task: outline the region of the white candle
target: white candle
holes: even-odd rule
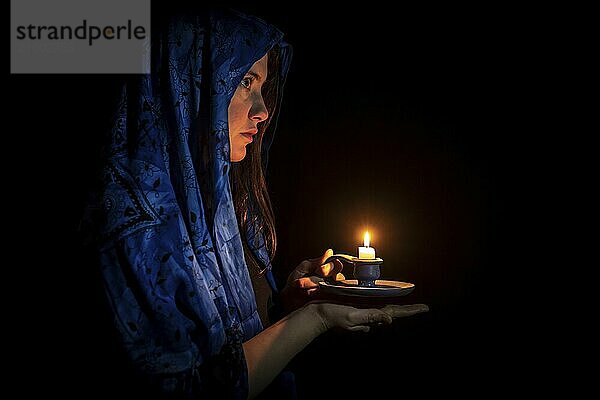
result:
[[[369,246],[370,244],[370,236],[368,232],[369,231],[367,231],[364,236],[364,246],[360,246],[359,248],[358,257],[360,259],[375,259],[375,250],[374,248]]]
[[[359,249],[359,259],[375,259],[375,249],[371,247],[366,247],[360,246]]]

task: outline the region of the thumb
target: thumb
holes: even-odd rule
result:
[[[319,260],[319,266],[324,264],[327,259],[333,255],[333,250],[331,249],[327,249],[324,253]]]
[[[322,256],[314,258],[307,260],[309,261],[317,266],[324,264],[325,260],[334,254],[332,249],[327,249]]]

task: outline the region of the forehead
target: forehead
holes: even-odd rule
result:
[[[255,62],[251,68],[250,71],[254,72],[258,74],[262,77],[266,77],[267,72],[268,58],[268,54],[265,54],[262,58]]]

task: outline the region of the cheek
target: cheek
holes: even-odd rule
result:
[[[241,119],[240,117],[241,113],[237,112],[229,112],[229,118],[228,122],[230,134],[232,134],[239,131],[242,125],[241,124]]]
[[[249,110],[246,103],[237,92],[232,99],[228,108],[228,113],[229,125],[235,127],[245,123],[245,118],[248,114]]]

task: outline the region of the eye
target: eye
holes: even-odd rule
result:
[[[252,82],[253,78],[250,76],[243,78],[242,81],[240,83],[241,86],[247,89],[250,89]]]

